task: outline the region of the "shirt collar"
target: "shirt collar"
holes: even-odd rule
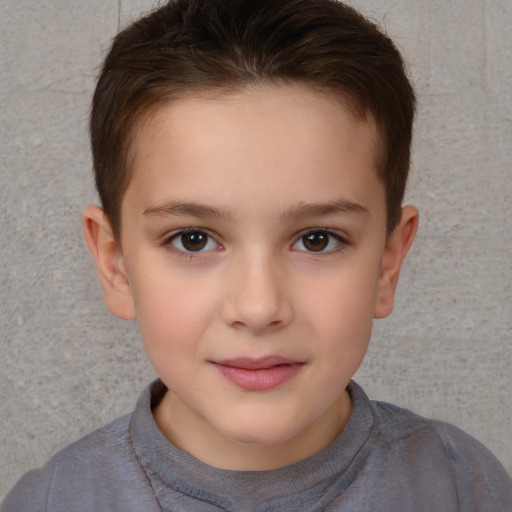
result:
[[[177,500],[189,499],[211,504],[213,510],[217,508],[231,510],[323,510],[328,503],[342,492],[355,478],[357,470],[368,455],[370,443],[366,443],[372,432],[374,420],[369,400],[362,388],[352,381],[347,388],[353,404],[352,414],[342,434],[323,450],[309,458],[279,469],[264,471],[239,471],[221,470],[205,464],[178,448],[167,439],[158,428],[152,416],[151,407],[156,405],[166,392],[165,385],[157,379],[140,396],[130,423],[130,433],[137,456],[163,508],[171,509]],[[306,508],[306,503],[315,504],[314,508]]]

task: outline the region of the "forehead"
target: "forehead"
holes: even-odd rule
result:
[[[331,188],[352,182],[352,192],[369,187],[383,189],[377,174],[378,142],[377,130],[371,119],[357,119],[336,96],[298,85],[258,85],[239,91],[227,93],[189,95],[169,102],[152,111],[139,128],[134,139],[133,175],[128,189],[135,189],[149,201],[165,200],[174,193],[202,195],[207,200],[214,194],[219,202],[223,199],[231,201],[255,190],[263,198],[280,189],[283,200],[303,201],[308,192],[329,195]]]
[[[256,132],[259,128],[258,123],[263,122],[269,114],[277,119],[278,114],[283,122],[293,117],[306,123],[317,121],[324,126],[333,121],[343,122],[351,122],[355,125],[365,125],[367,134],[373,145],[372,150],[377,164],[380,156],[381,134],[371,114],[364,111],[359,102],[344,94],[300,83],[285,84],[269,82],[265,83],[248,84],[235,88],[217,88],[193,90],[185,94],[181,93],[174,98],[157,103],[141,113],[139,120],[135,125],[132,143],[134,170],[144,161],[145,149],[151,145],[147,139],[152,139],[164,130],[173,128],[176,136],[190,128],[198,137],[213,124],[221,122],[229,117],[232,122],[242,123],[251,117]],[[191,121],[199,121],[205,126],[203,130]],[[286,121],[282,126],[286,128]]]

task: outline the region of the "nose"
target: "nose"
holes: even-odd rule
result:
[[[289,324],[293,316],[293,311],[288,280],[282,267],[275,258],[253,255],[240,258],[233,266],[225,284],[225,290],[223,308],[223,318],[225,323],[235,329],[249,332],[255,335],[268,334],[279,330]]]

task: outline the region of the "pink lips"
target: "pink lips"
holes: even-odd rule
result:
[[[274,388],[282,384],[295,376],[302,367],[303,363],[278,356],[270,356],[258,359],[242,358],[218,361],[213,363],[224,377],[240,388],[252,391],[262,391]]]

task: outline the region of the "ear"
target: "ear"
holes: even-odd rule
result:
[[[383,318],[387,316],[392,312],[394,304],[394,298],[401,268],[408,251],[411,246],[417,231],[419,219],[419,215],[417,209],[413,206],[407,206],[402,209],[401,221],[387,239],[383,255],[377,297],[374,312],[374,318]]]
[[[102,208],[98,206],[89,206],[84,211],[82,215],[84,235],[88,247],[95,261],[104,293],[107,308],[116,316],[122,319],[132,319],[136,316],[132,292],[125,267],[122,249],[120,244],[113,235],[110,224]]]

